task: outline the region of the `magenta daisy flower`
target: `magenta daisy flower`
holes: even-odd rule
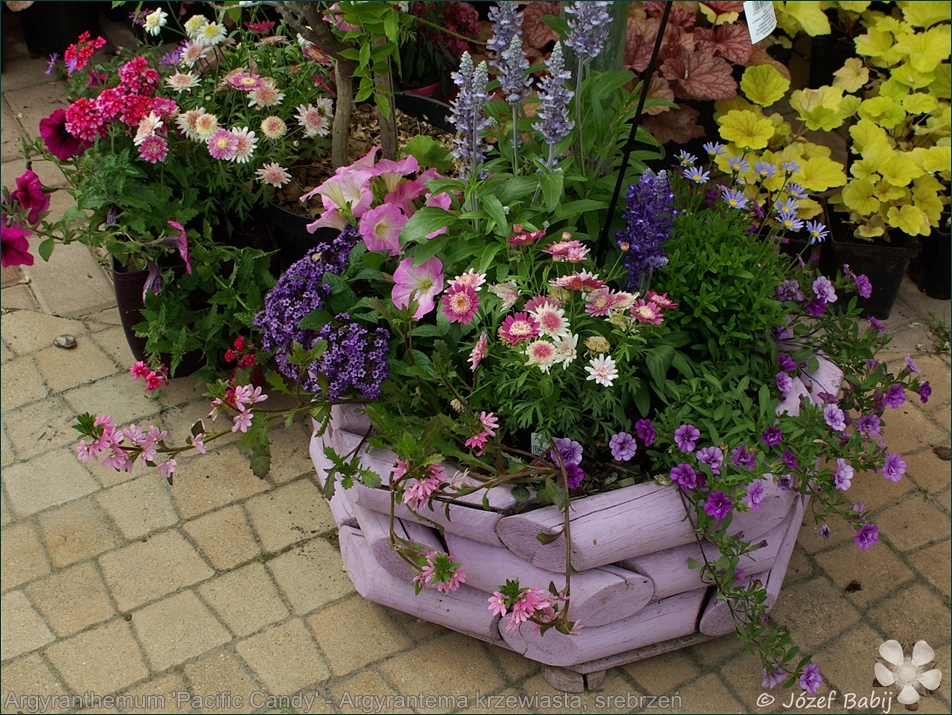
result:
[[[520,312],[513,315],[508,316],[503,322],[499,329],[499,337],[507,342],[511,345],[515,345],[524,340],[530,340],[536,338],[539,334],[539,326],[537,321],[526,312]]]
[[[168,146],[167,142],[163,137],[156,135],[145,137],[138,147],[140,158],[153,164],[163,161],[166,157],[168,152]]]
[[[239,140],[231,131],[221,128],[214,132],[207,141],[207,145],[210,155],[215,158],[221,160],[234,160],[238,149]]]
[[[470,286],[455,284],[448,289],[441,300],[443,314],[452,322],[467,324],[471,323],[479,305],[479,299],[475,291]]]

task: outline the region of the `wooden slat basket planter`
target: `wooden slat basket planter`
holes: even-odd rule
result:
[[[394,509],[399,535],[449,553],[463,565],[468,581],[450,595],[429,588],[415,596],[411,568],[389,548],[390,493],[387,485],[396,457],[390,452],[365,448],[360,462],[380,475],[384,485],[376,490],[357,484],[349,490],[337,489],[329,504],[338,528],[343,563],[357,591],[369,600],[514,651],[542,664],[544,677],[556,688],[576,693],[598,686],[608,668],[660,654],[734,631],[727,605],[715,599],[714,588],[702,583],[697,569],[688,568],[688,558],[702,558],[676,489],[651,482],[573,501],[571,513],[572,565],[580,573],[572,578],[571,618],[583,625],[577,635],[567,636],[552,630],[540,637],[532,623],[510,632],[488,608],[489,595],[509,578],[519,577],[520,584],[546,590],[551,580],[560,588],[564,578],[564,540],[542,545],[535,535],[556,532],[563,518],[555,506],[509,516],[504,512],[516,502],[503,487],[489,492],[490,509],[483,509],[479,494],[450,504],[448,520],[442,507],[426,513],[444,532],[423,523],[401,504]],[[744,531],[746,540],[767,540],[767,545],[741,564],[746,574],[765,583],[770,606],[776,601],[800,529],[806,498],[769,484],[760,511],[735,514],[730,531]],[[330,424],[321,437],[312,434],[310,453],[321,485],[331,464],[323,452],[328,445],[343,455],[357,446],[367,426],[363,416],[336,406]],[[831,363],[822,360],[818,372],[799,381],[777,412],[798,410],[801,396],[838,392],[842,373]],[[717,559],[717,548],[707,543],[704,548],[707,557]],[[447,464],[447,475],[458,471]]]

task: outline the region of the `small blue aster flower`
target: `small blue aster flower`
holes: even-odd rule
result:
[[[741,191],[728,189],[725,188],[722,193],[723,201],[730,207],[736,209],[745,209],[748,205],[748,199]]]
[[[749,171],[749,163],[745,160],[743,156],[727,156],[728,167],[732,173],[742,174]]]
[[[802,199],[806,198],[806,191],[804,187],[798,183],[794,182],[787,182],[783,190],[791,197],[795,199]]]
[[[782,202],[778,199],[774,205],[777,212],[785,212],[791,213],[795,216],[799,209],[796,199],[790,197]]]
[[[782,167],[785,171],[788,177],[800,170],[800,165],[795,161],[787,161],[782,164]]]
[[[803,220],[797,218],[795,209],[792,211],[785,207],[784,207],[776,218],[776,220],[787,232],[794,232],[800,230],[804,224]]]
[[[695,156],[686,151],[682,150],[678,156],[681,167],[692,167],[696,165],[697,160]]]
[[[48,67],[44,74],[48,75],[52,74],[56,63],[59,58],[59,53],[53,53],[49,59]]]
[[[754,164],[754,172],[763,179],[768,179],[777,173],[777,167],[765,161],[759,161]]]
[[[684,169],[682,173],[684,177],[698,184],[704,184],[709,180],[710,172],[708,171],[704,171],[699,167],[690,167]]]
[[[806,227],[810,235],[810,243],[811,245],[818,242],[822,242],[828,234],[827,226],[817,221],[806,221]]]
[[[720,156],[725,154],[725,149],[724,145],[719,142],[709,142],[703,144],[703,148],[709,156]]]

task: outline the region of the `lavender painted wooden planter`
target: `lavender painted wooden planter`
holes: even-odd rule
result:
[[[343,561],[356,590],[365,598],[514,651],[543,664],[543,675],[556,688],[576,692],[600,683],[606,669],[726,634],[734,629],[726,604],[714,599],[713,588],[701,582],[697,569],[688,569],[688,559],[701,556],[675,488],[643,483],[573,502],[571,518],[573,576],[571,614],[584,627],[573,637],[550,631],[540,638],[530,623],[510,632],[488,608],[489,595],[508,578],[518,577],[522,585],[546,589],[550,581],[562,587],[565,545],[561,538],[546,546],[535,538],[538,533],[553,533],[561,527],[562,515],[554,506],[511,516],[504,512],[516,502],[504,488],[489,491],[489,509],[483,509],[480,495],[452,501],[448,519],[442,506],[425,515],[443,527],[443,535],[399,504],[395,510],[395,527],[401,536],[447,552],[464,565],[468,582],[450,595],[427,589],[415,596],[411,568],[389,548],[390,493],[387,484],[395,459],[392,453],[366,448],[361,454],[362,465],[380,474],[384,486],[373,490],[358,484],[349,490],[337,489],[329,504],[338,527]],[[801,524],[806,499],[770,484],[761,511],[736,515],[730,531],[744,531],[747,539],[765,539],[768,545],[740,564],[750,577],[765,583],[770,606],[777,600]],[[322,436],[312,435],[310,453],[322,485],[331,463],[323,453],[327,446],[344,455],[358,445],[367,425],[362,416],[335,406],[331,422]],[[804,381],[794,379],[795,387],[777,410],[796,412],[802,397],[838,391],[843,374],[831,363],[821,360],[820,369]],[[704,544],[705,555],[717,558],[716,547]],[[448,464],[448,475],[457,471]]]

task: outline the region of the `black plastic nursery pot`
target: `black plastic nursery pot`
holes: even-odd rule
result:
[[[100,33],[99,14],[99,3],[95,2],[37,2],[20,13],[21,25],[29,54],[42,55],[62,54],[68,46],[75,43],[81,33],[88,31],[93,38]]]
[[[819,36],[811,38],[811,53],[808,86],[813,89],[832,84],[834,77],[834,72],[842,68],[846,60],[856,56],[855,45],[852,39],[840,38],[829,36]]]
[[[295,213],[284,208],[275,203],[271,203],[268,208],[268,216],[271,226],[272,235],[278,248],[281,261],[285,269],[298,260],[302,258],[319,243],[332,241],[339,233],[338,229],[328,228],[320,228],[311,234],[307,229],[307,225],[316,220],[309,216]]]
[[[854,274],[866,274],[872,285],[872,295],[867,299],[857,297],[857,303],[862,309],[862,316],[884,320],[889,318],[908,265],[915,253],[910,245],[862,243],[851,242],[831,236],[821,255],[820,268],[825,275],[833,276],[847,263]],[[856,293],[848,293],[838,296],[845,306]]]
[[[919,252],[909,264],[908,274],[922,293],[931,298],[943,300],[948,300],[952,295],[952,238],[948,224],[943,230],[934,230],[927,236],[919,238],[920,245]]]

